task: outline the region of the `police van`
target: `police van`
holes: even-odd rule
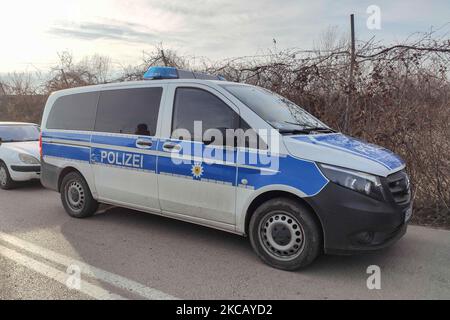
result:
[[[41,181],[44,186],[59,192],[64,208],[70,216],[78,218],[89,217],[95,213],[100,202],[156,214],[247,236],[258,256],[269,265],[286,270],[294,270],[310,264],[321,253],[345,254],[372,251],[392,244],[405,234],[412,211],[410,184],[402,159],[388,150],[356,139],[335,131],[286,98],[259,87],[226,81],[219,77],[166,67],[151,67],[142,81],[108,84],[64,90],[53,93],[46,104],[41,127]],[[219,139],[222,133],[228,139]]]

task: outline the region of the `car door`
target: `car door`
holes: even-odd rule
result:
[[[156,167],[157,156],[156,151],[158,141],[156,137],[159,111],[163,96],[163,86],[133,88],[115,89],[101,91],[99,99],[95,127],[91,140],[91,161],[93,168],[95,184],[100,201],[129,206],[140,209],[155,211],[160,211],[157,186]]]
[[[235,129],[239,123],[239,110],[216,91],[206,86],[190,84],[170,84],[168,92],[167,107],[164,125],[168,126],[163,131],[159,146],[158,167],[158,184],[160,203],[163,212],[168,215],[192,218],[198,222],[213,223],[220,227],[233,229],[235,223],[236,177],[236,152],[234,147],[218,141],[211,143],[211,139],[204,141],[202,135],[209,129]],[[200,121],[203,126],[198,132],[194,132],[195,121]],[[179,132],[187,134],[180,136]]]

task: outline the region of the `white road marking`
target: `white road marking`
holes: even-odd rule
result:
[[[101,269],[90,265],[67,256],[63,255],[42,247],[8,234],[0,232],[0,239],[11,244],[12,245],[42,257],[53,262],[67,267],[74,264],[80,267],[82,274],[105,282],[143,297],[144,298],[152,300],[173,300],[178,298],[155,289],[151,288],[139,283],[121,276]]]
[[[25,267],[49,278],[66,285],[66,282],[69,275],[57,269],[31,258],[16,251],[0,245],[0,255],[1,255]],[[87,282],[81,279],[80,284],[80,289],[76,290],[91,297],[96,299],[103,300],[122,300],[126,298],[110,292],[100,287]]]

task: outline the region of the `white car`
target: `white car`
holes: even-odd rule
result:
[[[10,189],[14,187],[16,182],[36,179],[40,179],[40,165],[39,138],[40,130],[38,125],[31,123],[9,122],[0,122],[0,188],[5,189]]]

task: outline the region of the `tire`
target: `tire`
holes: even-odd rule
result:
[[[77,172],[71,172],[65,175],[61,183],[61,201],[66,211],[71,217],[80,218],[84,218],[92,216],[98,210],[98,202],[93,198],[88,185],[82,175]]]
[[[13,181],[11,177],[8,169],[5,163],[1,161],[0,162],[0,188],[4,190],[8,190],[14,188],[16,185],[15,181]]]
[[[298,202],[288,198],[274,198],[264,203],[257,208],[251,218],[249,226],[249,235],[251,244],[254,250],[257,254],[264,262],[273,267],[284,270],[291,271],[306,267],[314,261],[322,251],[322,233],[314,214],[310,209]]]

